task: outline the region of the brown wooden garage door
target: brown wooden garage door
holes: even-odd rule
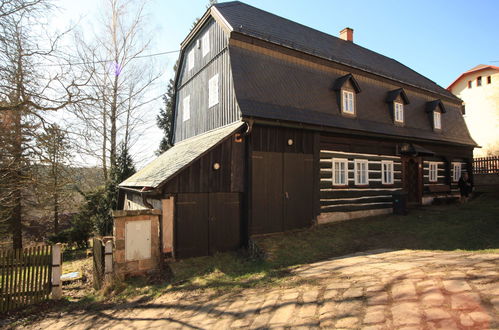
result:
[[[214,253],[237,249],[241,245],[240,214],[240,193],[185,193],[177,195],[175,230],[175,252],[177,257],[182,258],[209,255]]]
[[[310,226],[313,216],[313,158],[312,154],[292,153],[253,152],[252,161],[252,215],[250,229],[250,234],[260,234],[277,232]]]

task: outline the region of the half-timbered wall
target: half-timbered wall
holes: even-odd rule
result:
[[[178,78],[175,111],[175,122],[174,143],[185,139],[231,123],[240,119],[240,112],[235,97],[228,50],[228,36],[212,18],[198,33],[182,52],[180,74]],[[218,74],[218,103],[209,107],[209,80]],[[203,56],[203,45],[205,33],[209,33],[210,52]],[[186,111],[184,101],[189,96],[189,113],[187,120],[185,115]],[[189,67],[189,59],[191,53],[193,60],[192,68]]]

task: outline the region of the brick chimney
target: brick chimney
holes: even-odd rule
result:
[[[340,33],[339,38],[343,40],[353,42],[353,33],[355,31],[351,28],[347,27],[340,31]]]

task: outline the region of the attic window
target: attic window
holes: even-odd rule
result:
[[[218,74],[216,74],[210,79],[209,80],[208,87],[209,91],[208,100],[208,107],[210,108],[215,105],[219,103],[219,83]]]
[[[468,81],[468,88],[470,88],[471,90],[472,86],[472,81],[470,81],[472,80]]]
[[[342,92],[342,112],[348,114],[350,114],[354,115],[355,113],[355,108],[354,93],[350,91],[344,90]]]
[[[337,97],[338,105],[341,110],[341,113],[350,116],[355,116],[356,112],[356,106],[355,95],[361,91],[359,85],[351,74],[346,75],[338,78],[334,83],[333,88],[337,93]]]
[[[482,84],[482,77],[480,76],[478,77],[477,78],[477,87],[481,86]]]
[[[206,31],[202,38],[201,45],[202,43],[202,56],[204,57],[208,54],[210,50],[210,46],[209,31]]]
[[[434,111],[433,113],[433,117],[434,129],[441,129],[441,113],[437,111]]]
[[[194,49],[191,49],[188,54],[187,57],[187,65],[188,71],[191,71],[194,67]]]
[[[190,96],[186,96],[183,100],[182,105],[183,116],[183,120],[184,122],[190,119]]]
[[[400,123],[404,123],[404,106],[402,103],[398,102],[394,102],[394,118],[395,122]]]

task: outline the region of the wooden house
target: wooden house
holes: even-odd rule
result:
[[[462,102],[450,92],[397,61],[354,44],[352,29],[344,29],[338,38],[236,1],[217,4],[210,7],[181,45],[180,66],[175,80],[176,88],[173,141],[174,146],[120,185],[121,204],[124,209],[151,208],[162,209],[163,251],[181,258],[234,249],[246,243],[251,236],[308,227],[314,224],[388,213],[392,212],[392,193],[407,190],[409,203],[428,204],[436,197],[445,197],[457,193],[457,181],[462,171],[470,171],[474,145],[462,116]]]

